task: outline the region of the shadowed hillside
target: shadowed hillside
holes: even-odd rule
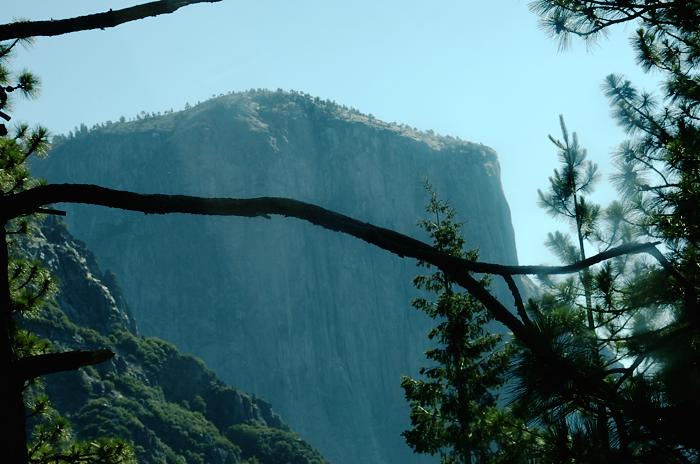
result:
[[[55,303],[48,304],[39,316],[22,322],[38,336],[49,338],[54,349],[60,351],[110,348],[117,355],[109,362],[75,371],[47,376],[44,381],[45,389],[56,408],[72,422],[75,431],[81,439],[90,440],[103,436],[119,437],[133,443],[139,463],[193,464],[230,464],[248,462],[265,463],[322,464],[327,462],[287,426],[265,401],[250,396],[223,383],[197,358],[184,354],[171,344],[155,338],[136,335],[134,321],[113,275],[101,273],[93,256],[81,243],[74,240],[62,224],[50,217],[38,235],[24,241],[23,247],[30,257],[43,261],[59,280],[60,290]]]

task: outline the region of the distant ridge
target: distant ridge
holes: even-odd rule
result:
[[[198,102],[194,105],[186,104],[183,109],[154,112],[141,112],[130,118],[121,117],[117,122],[109,121],[89,127],[82,125],[67,134],[56,136],[57,141],[78,137],[97,130],[117,131],[143,130],[150,126],[144,121],[156,119],[161,123],[171,120],[181,113],[201,111],[212,105],[224,102],[232,103],[236,102],[255,101],[268,103],[277,100],[281,97],[286,99],[291,103],[306,105],[312,104],[318,109],[325,111],[327,116],[354,122],[362,123],[378,128],[395,132],[400,135],[425,143],[436,149],[440,149],[450,146],[467,146],[475,144],[450,135],[441,135],[431,130],[422,130],[408,125],[395,122],[385,122],[375,117],[370,113],[364,113],[357,109],[340,104],[332,100],[319,98],[300,91],[278,89],[274,91],[266,89],[253,89],[245,91],[234,91],[224,94],[214,95],[209,99],[203,102]],[[476,144],[482,147],[489,148],[484,145]]]
[[[289,424],[333,463],[421,463],[399,436],[408,424],[408,410],[400,385],[401,374],[415,375],[423,364],[429,322],[409,305],[416,293],[410,282],[419,271],[414,262],[399,259],[351,238],[288,219],[195,218],[186,216],[150,217],[95,208],[70,207],[67,218],[72,231],[94,251],[101,266],[116,274],[144,334],[160,336],[203,358],[223,379],[270,401]],[[313,203],[423,239],[415,223],[424,216],[426,178],[457,211],[469,246],[480,248],[481,259],[507,264],[517,263],[510,213],[500,184],[500,169],[496,153],[488,147],[388,123],[337,104],[295,92],[256,91],[227,94],[177,112],[100,125],[58,139],[48,159],[36,165],[36,172],[52,182],[83,182],[138,191],[236,197],[283,196]],[[495,278],[495,292],[510,302],[509,290]]]

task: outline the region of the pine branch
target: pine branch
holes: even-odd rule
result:
[[[178,195],[142,194],[105,188],[93,185],[72,184],[41,185],[26,191],[0,198],[0,210],[7,220],[21,215],[30,214],[47,205],[60,202],[91,204],[152,214],[186,213],[191,214],[255,217],[274,215],[297,218],[327,229],[348,234],[402,257],[408,257],[430,263],[441,269],[482,303],[493,317],[508,328],[521,343],[533,351],[541,353],[555,363],[554,355],[532,327],[522,322],[471,276],[470,272],[489,273],[502,275],[556,273],[575,273],[596,263],[620,255],[645,252],[655,248],[656,243],[630,244],[615,248],[569,266],[505,266],[489,263],[474,262],[442,253],[425,243],[391,230],[372,225],[315,205],[285,198],[267,197],[244,199],[220,198],[206,198]]]
[[[62,210],[60,210],[49,208],[38,208],[35,212],[42,214],[51,215],[66,216],[66,212]]]
[[[285,198],[267,197],[244,199],[220,198],[206,198],[178,195],[144,194],[109,189],[93,185],[73,184],[42,185],[19,193],[0,197],[0,221],[34,213],[37,209],[53,203],[68,203],[91,204],[152,214],[184,213],[189,214],[255,217],[278,215],[300,219],[330,230],[348,234],[402,257],[408,257],[427,262],[439,268],[485,306],[494,319],[506,326],[521,345],[532,352],[543,363],[571,380],[578,390],[593,398],[597,398],[643,422],[651,429],[658,429],[658,415],[664,411],[657,408],[641,408],[636,404],[617,396],[611,385],[600,380],[598,373],[580,369],[554,351],[548,341],[534,327],[524,324],[472,276],[470,272],[489,273],[503,275],[549,273],[571,273],[609,258],[626,254],[646,252],[655,247],[656,243],[630,244],[612,249],[573,265],[556,267],[538,266],[504,266],[488,263],[472,262],[442,253],[425,243],[391,230],[375,226],[311,204]]]
[[[422,260],[441,267],[437,262],[445,263],[450,262],[453,267],[471,272],[501,275],[544,275],[573,274],[593,265],[618,256],[645,253],[656,255],[653,251],[660,242],[630,243],[613,248],[572,264],[561,266],[546,266],[536,265],[514,266],[474,261],[448,256],[425,243],[394,231],[369,224],[315,205],[291,199],[276,197],[264,197],[245,199],[221,198],[207,198],[179,195],[143,194],[111,189],[89,184],[55,184],[35,187],[29,190],[0,198],[0,220],[8,220],[24,215],[35,213],[39,209],[53,203],[70,203],[91,204],[152,214],[166,214],[177,213],[253,217],[267,217],[274,214],[301,219],[330,230],[349,234],[385,249],[401,257],[410,257]]]
[[[45,375],[59,372],[76,370],[82,367],[101,363],[110,359],[115,355],[112,351],[104,349],[103,350],[87,351],[82,351],[84,350],[39,355],[22,358],[17,363],[17,370],[19,377],[25,380],[30,380]]]
[[[523,322],[526,324],[531,324],[531,320],[529,318],[525,309],[521,294],[511,274],[506,274],[502,276],[506,282],[511,293],[514,299],[514,303],[518,314]]]
[[[266,217],[274,215],[297,218],[327,229],[348,234],[402,257],[408,257],[431,263],[447,274],[457,283],[474,295],[489,311],[494,318],[503,324],[528,347],[538,350],[541,340],[471,276],[470,272],[504,275],[531,274],[560,274],[575,273],[597,263],[617,256],[645,252],[649,253],[658,243],[629,244],[620,246],[568,266],[506,266],[489,263],[475,262],[447,255],[420,241],[394,231],[372,225],[315,205],[285,198],[267,197],[244,199],[222,198],[207,198],[179,195],[142,194],[105,188],[95,185],[73,184],[57,184],[40,186],[18,193],[0,198],[1,219],[7,220],[23,215],[34,213],[40,208],[53,203],[76,203],[97,205],[152,214],[166,214],[177,213],[253,217]]]
[[[58,20],[30,21],[17,22],[0,25],[0,41],[26,38],[40,36],[56,36],[80,31],[110,28],[125,23],[159,15],[172,13],[185,6],[200,3],[214,3],[222,0],[158,0],[122,9],[76,17]]]
[[[529,341],[533,336],[515,316],[468,273],[475,270],[475,263],[440,252],[427,244],[391,230],[372,225],[315,205],[285,198],[265,197],[246,199],[218,198],[207,198],[179,195],[142,194],[105,188],[94,185],[72,184],[39,185],[28,190],[0,198],[0,219],[10,219],[35,212],[40,208],[53,203],[73,203],[97,205],[152,214],[167,214],[176,213],[252,217],[266,217],[273,215],[298,218],[327,229],[348,234],[402,257],[408,257],[431,263],[443,271],[487,306],[494,318],[505,325],[517,337]]]

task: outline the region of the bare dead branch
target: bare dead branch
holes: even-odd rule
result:
[[[25,380],[30,380],[37,377],[53,373],[76,370],[82,367],[101,363],[110,359],[115,355],[112,351],[104,349],[103,350],[87,351],[80,350],[67,352],[46,354],[26,357],[21,359],[17,362],[17,370],[19,377]]]
[[[110,28],[125,23],[159,15],[172,13],[185,6],[200,3],[214,3],[222,0],[158,0],[126,8],[71,18],[56,20],[32,21],[22,21],[0,25],[0,41],[42,36],[56,36],[80,31]]]
[[[409,257],[431,263],[444,271],[467,290],[474,293],[498,321],[502,323],[519,338],[532,336],[523,332],[525,326],[473,278],[469,272],[497,274],[502,276],[524,274],[559,274],[574,273],[604,260],[623,255],[645,252],[655,249],[656,243],[628,244],[611,249],[587,259],[568,266],[509,266],[464,260],[442,253],[425,243],[389,229],[378,227],[312,204],[286,198],[264,197],[245,199],[221,198],[207,198],[179,195],[142,194],[83,184],[56,184],[38,186],[23,192],[0,197],[0,219],[7,220],[32,213],[52,203],[70,203],[91,204],[152,214],[166,214],[177,213],[252,217],[278,215],[300,219],[330,230],[348,234],[402,257]]]
[[[35,212],[42,214],[51,215],[66,216],[66,212],[62,210],[60,210],[49,208],[38,208]]]
[[[391,230],[375,226],[311,204],[285,198],[267,197],[244,199],[220,198],[204,198],[180,195],[140,194],[92,185],[74,184],[56,184],[39,186],[16,194],[0,197],[0,214],[8,219],[32,213],[45,206],[54,203],[73,203],[97,205],[152,214],[186,213],[191,214],[252,217],[276,215],[301,219],[330,230],[348,234],[402,257],[409,257],[429,262],[442,270],[481,301],[498,321],[502,323],[518,338],[532,341],[533,336],[513,314],[499,302],[476,280],[469,273],[475,263],[439,252],[427,244]]]
[[[192,214],[257,217],[266,217],[273,214],[298,218],[334,231],[344,232],[386,249],[402,257],[407,256],[432,262],[429,256],[437,255],[471,272],[501,275],[551,275],[576,273],[595,264],[618,256],[645,253],[649,253],[658,258],[655,246],[661,242],[632,243],[615,247],[581,261],[566,266],[542,266],[538,265],[514,266],[473,261],[447,256],[425,243],[391,230],[372,225],[309,203],[278,197],[264,197],[245,199],[195,197],[182,195],[140,194],[84,184],[55,184],[36,187],[26,191],[0,198],[2,206],[0,219],[8,220],[20,216],[35,213],[40,208],[53,203],[73,203],[92,204],[153,214],[185,213]],[[411,254],[406,254],[407,250],[411,250]]]
[[[190,214],[254,217],[278,215],[300,219],[330,230],[350,235],[402,257],[409,257],[427,262],[441,269],[455,282],[471,293],[495,319],[507,327],[522,346],[533,352],[542,362],[563,373],[577,385],[652,427],[662,411],[657,408],[641,409],[634,403],[617,396],[611,385],[601,380],[597,372],[581,371],[556,353],[535,327],[523,323],[469,273],[473,272],[506,275],[536,273],[571,273],[606,259],[624,254],[648,252],[656,243],[632,244],[612,249],[574,265],[557,267],[535,266],[504,266],[469,261],[444,254],[427,244],[391,230],[375,226],[311,204],[285,198],[267,197],[244,199],[194,197],[181,195],[141,194],[90,185],[74,184],[40,185],[20,193],[0,197],[0,221],[34,213],[40,208],[55,203],[70,203],[89,204],[153,214],[185,213]]]

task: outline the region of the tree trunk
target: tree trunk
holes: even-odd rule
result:
[[[588,329],[595,330],[595,325],[593,317],[591,292],[590,287],[590,275],[589,268],[585,268],[581,273],[581,280],[583,285],[586,304]],[[582,226],[582,215],[578,201],[578,197],[575,193],[573,197],[574,202],[576,227],[579,247],[579,253],[581,261],[585,261],[586,257],[584,245],[584,241],[581,230]]]
[[[9,258],[5,225],[3,222],[2,239],[0,245],[0,380],[0,400],[2,412],[0,416],[0,423],[2,440],[0,452],[4,454],[5,462],[15,464],[24,464],[28,462],[26,439],[26,419],[23,398],[23,383],[19,378],[17,368],[17,360],[13,345],[13,327],[8,268]]]
[[[591,280],[591,276],[589,268],[585,268],[580,274],[585,296],[587,320],[588,327],[591,331],[595,331],[595,324],[593,315],[592,294],[590,286]],[[610,446],[610,440],[608,428],[608,418],[605,405],[598,405],[596,428],[597,438],[600,442],[601,446],[608,450]],[[584,245],[584,241],[581,229],[583,224],[582,213],[578,201],[577,195],[574,193],[574,198],[577,235],[581,260],[585,261],[586,257]],[[598,356],[598,350],[595,338],[591,342],[591,346],[592,356]]]

